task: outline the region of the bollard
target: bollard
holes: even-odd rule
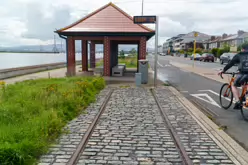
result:
[[[141,75],[142,77],[141,73],[135,73],[135,79],[136,85],[137,87],[141,86]]]

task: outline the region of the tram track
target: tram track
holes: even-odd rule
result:
[[[170,122],[167,116],[163,110],[162,106],[161,106],[157,97],[155,93],[154,89],[149,90],[151,91],[152,95],[153,96],[158,107],[162,117],[168,129],[171,136],[174,141],[175,145],[176,145],[181,157],[182,161],[183,164],[186,165],[193,165],[193,163],[191,159],[189,157],[183,145],[180,140],[180,139],[170,123]]]
[[[89,140],[90,139],[93,132],[97,125],[100,118],[104,112],[114,90],[115,89],[111,89],[100,108],[99,112],[98,113],[91,124],[88,128],[86,132],[78,146],[76,150],[73,154],[69,161],[68,161],[67,165],[74,165],[78,164],[78,162],[82,153],[83,153]],[[155,101],[158,107],[162,117],[168,129],[174,143],[178,151],[181,158],[182,162],[183,165],[193,165],[193,163],[189,157],[180,140],[178,136],[170,123],[168,118],[163,110],[153,89],[150,90]]]
[[[81,154],[84,150],[88,142],[88,141],[92,134],[101,116],[104,112],[112,94],[114,90],[115,89],[111,89],[100,108],[99,112],[98,113],[89,127],[86,132],[78,146],[76,150],[73,154],[69,161],[68,161],[67,165],[75,165],[77,164]]]

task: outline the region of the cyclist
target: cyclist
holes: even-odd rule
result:
[[[235,106],[234,104],[234,109],[240,109],[240,108],[242,105],[239,99],[239,91],[237,87],[239,87],[248,80],[248,47],[246,46],[242,46],[241,51],[240,53],[236,54],[228,64],[224,67],[222,71],[217,74],[220,75],[225,72],[229,69],[236,64],[239,64],[238,68],[239,72],[239,74],[237,75],[233,84],[232,87],[233,94],[236,101]]]

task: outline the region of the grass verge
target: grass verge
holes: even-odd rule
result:
[[[126,68],[137,68],[137,56],[133,56],[129,57],[126,57],[122,59],[123,58],[118,58],[118,64],[126,64]],[[96,63],[96,67],[104,66],[103,65],[103,59],[102,59],[97,62]]]
[[[48,151],[49,147],[60,134],[63,133],[62,128],[71,120],[81,113],[91,102],[95,101],[96,94],[105,87],[105,83],[104,79],[91,77],[83,78],[74,77],[74,78],[43,79],[33,80],[29,80],[5,86],[5,83],[0,83],[0,165],[24,165],[34,164],[40,156]]]

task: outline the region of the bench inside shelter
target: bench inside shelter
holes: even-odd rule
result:
[[[117,64],[116,66],[112,67],[112,76],[123,76],[126,69],[126,65],[124,64]]]

